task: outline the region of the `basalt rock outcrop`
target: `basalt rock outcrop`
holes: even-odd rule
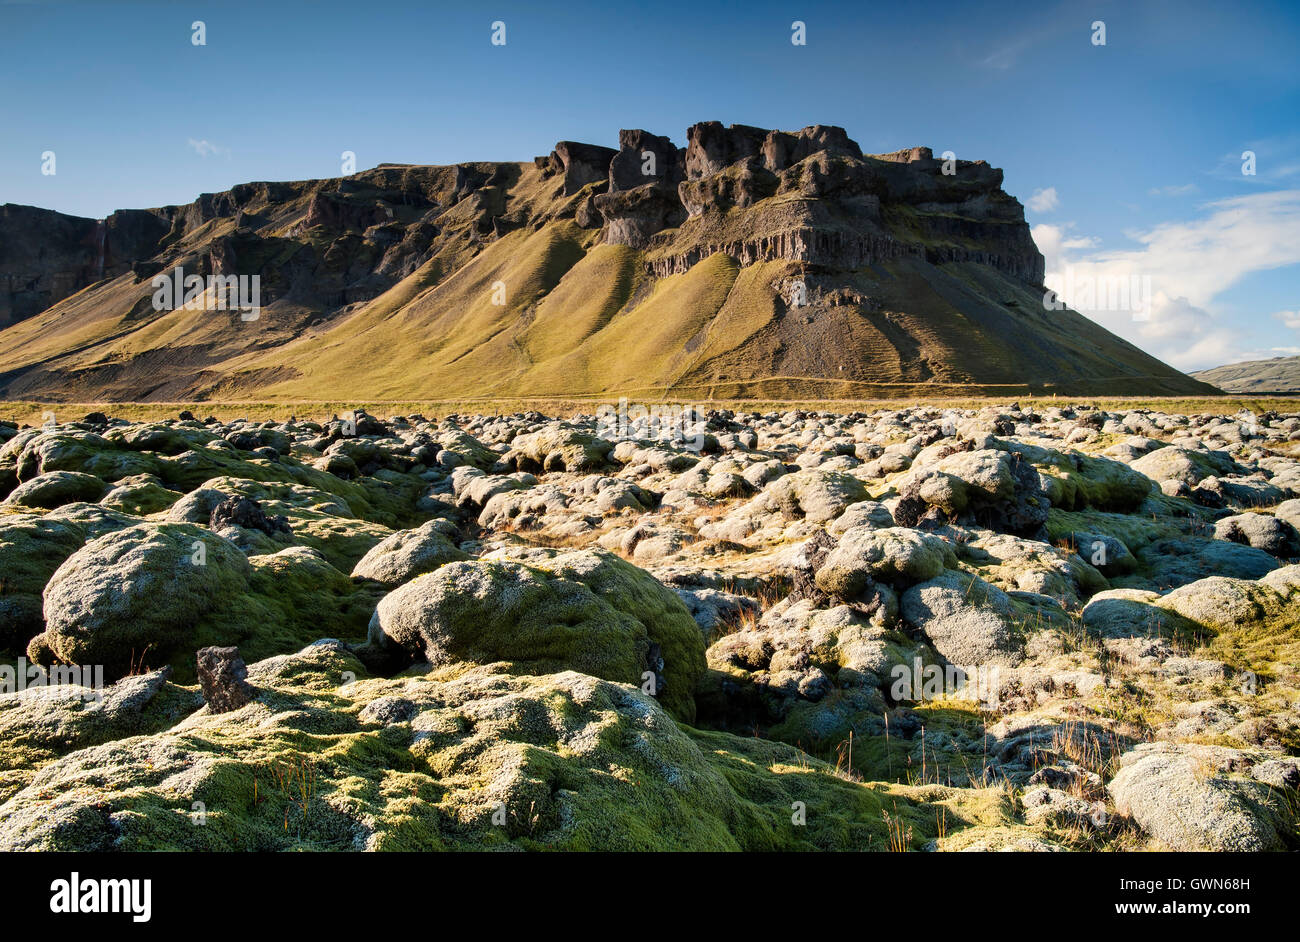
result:
[[[686,130],[686,147],[644,129],[620,130],[617,148],[567,141],[529,163],[467,163],[445,166],[385,165],[337,179],[243,184],[181,206],[119,211],[101,222],[16,205],[0,208],[0,349],[0,395],[70,401],[229,398],[413,398],[611,395],[645,387],[689,398],[840,398],[1006,392],[1193,394],[1213,392],[1071,311],[1044,308],[1044,266],[1018,201],[1002,189],[1002,172],[981,160],[940,160],[925,146],[869,156],[839,127],[816,125],[793,132],[705,121]],[[156,277],[257,277],[256,309],[222,309],[211,290],[187,305],[158,304]]]
[[[152,256],[173,226],[167,211],[120,210],[103,220],[81,218],[27,206],[8,204],[0,206],[0,257],[3,267],[0,277],[0,328],[36,314],[94,283],[127,274],[135,263]]]

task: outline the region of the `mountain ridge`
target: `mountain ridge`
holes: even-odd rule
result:
[[[1225,392],[1262,394],[1267,393],[1300,394],[1300,355],[1239,362],[1194,372],[1188,375],[1222,388]]]
[[[815,125],[793,133],[706,121],[689,128],[686,148],[643,130],[621,130],[617,149],[565,141],[532,162],[479,162],[440,166],[386,164],[344,178],[243,184],[182,206],[120,211],[99,222],[10,204],[0,208],[0,259],[10,271],[0,305],[0,395],[10,398],[138,400],[225,398],[438,398],[471,394],[500,397],[564,395],[771,399],[1035,392],[1178,395],[1215,393],[1070,310],[1043,309],[1043,263],[1017,201],[1002,190],[1002,172],[982,161],[938,161],[927,147],[866,156],[841,128]],[[176,268],[201,276],[258,276],[263,307],[254,321],[232,311],[153,309],[153,279]]]

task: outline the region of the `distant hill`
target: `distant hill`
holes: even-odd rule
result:
[[[1300,356],[1291,356],[1231,364],[1189,374],[1194,378],[1213,385],[1229,393],[1265,394],[1270,393],[1300,393]]]
[[[1179,395],[1215,393],[1072,310],[1044,310],[1044,264],[1017,200],[1002,190],[1003,174],[983,161],[941,162],[927,147],[868,156],[838,127],[814,126],[792,133],[707,121],[689,128],[686,148],[642,130],[621,131],[619,149],[569,142],[527,163],[468,163],[449,166],[386,165],[340,179],[244,184],[185,206],[120,211],[99,222],[16,205],[0,211],[0,397],[86,401],[286,398],[323,400],[570,396],[818,399],[1025,393]],[[154,278],[180,268],[187,276],[259,276],[261,315],[170,306],[155,299]]]

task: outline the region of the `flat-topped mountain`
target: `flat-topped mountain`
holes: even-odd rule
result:
[[[1226,392],[1258,395],[1272,393],[1300,393],[1300,356],[1290,356],[1235,363],[1193,373],[1193,377],[1221,388]]]
[[[686,148],[642,130],[621,130],[618,149],[566,141],[528,163],[467,163],[450,166],[387,165],[339,179],[245,184],[182,206],[120,211],[101,221],[6,204],[0,214],[0,396],[65,400],[184,400],[208,398],[399,399],[490,397],[859,398],[967,393],[1198,394],[1216,390],[1173,369],[1072,311],[1044,309],[1044,266],[1017,200],[1002,190],[1002,172],[982,161],[941,161],[927,147],[868,156],[840,128],[817,125],[792,133],[706,121],[688,129]],[[212,277],[256,276],[258,311],[215,310]],[[158,279],[180,270],[209,286],[190,306],[158,302]]]

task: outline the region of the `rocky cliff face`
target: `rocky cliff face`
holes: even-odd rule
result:
[[[1044,260],[1031,239],[1020,202],[1002,192],[1002,172],[982,161],[954,161],[947,166],[923,146],[880,156],[865,155],[840,127],[813,126],[794,133],[706,121],[689,128],[685,150],[643,130],[621,130],[618,151],[562,142],[549,158],[538,158],[537,165],[564,178],[564,194],[571,197],[590,185],[593,195],[578,220],[585,227],[602,227],[602,241],[641,249],[653,246],[678,249],[648,263],[648,269],[660,277],[681,273],[697,262],[721,251],[745,263],[776,260],[806,262],[826,267],[858,268],[880,260],[911,256],[934,262],[973,261],[994,267],[1030,284],[1042,285]],[[735,238],[696,239],[683,250],[681,232],[663,233],[700,218],[699,232],[736,228]],[[728,220],[731,209],[761,209],[743,220]],[[882,203],[893,210],[889,219],[882,216]]]
[[[583,196],[571,214],[581,227],[599,229],[603,243],[660,249],[645,267],[658,278],[680,273],[715,253],[729,254],[744,265],[777,260],[853,269],[881,260],[914,257],[937,263],[967,260],[989,265],[1036,286],[1043,281],[1043,261],[1029,235],[1020,204],[1001,191],[1002,172],[982,162],[958,161],[947,175],[928,147],[866,157],[841,127],[812,126],[795,133],[705,121],[688,129],[686,149],[644,130],[620,130],[619,149],[565,141],[534,163],[544,177],[562,180],[561,197]],[[478,235],[500,235],[526,221],[507,216],[503,190],[517,172],[513,165],[467,164],[451,168],[385,167],[344,180],[245,184],[223,193],[202,195],[189,206],[119,211],[101,222],[13,204],[0,207],[0,259],[5,267],[0,317],[8,324],[38,313],[90,285],[131,271],[143,278],[179,263],[195,274],[261,273],[272,298],[290,296],[337,306],[371,299],[429,260],[439,228],[434,219],[464,203]],[[306,212],[284,237],[262,232],[280,209],[306,200]],[[188,237],[217,221],[229,222],[230,233],[213,237],[197,254],[182,251]],[[735,209],[758,211],[743,217],[728,215]],[[678,232],[688,219],[699,224]]]
[[[0,207],[0,327],[39,313],[93,283],[125,273],[136,260],[151,257],[172,225],[165,212],[130,210],[118,211],[104,220],[87,219],[31,207],[6,204]]]
[[[686,394],[839,397],[1030,389],[1186,393],[1210,391],[1073,313],[1042,311],[1043,264],[1017,200],[1002,190],[1002,172],[982,161],[943,162],[923,147],[867,156],[842,128],[815,125],[794,133],[707,121],[688,128],[685,147],[645,130],[621,130],[618,149],[567,141],[529,163],[465,163],[447,167],[387,165],[340,179],[244,184],[179,206],[120,211],[100,222],[22,206],[0,206],[0,395],[141,399],[244,395],[602,395],[628,387]],[[178,266],[190,275],[258,275],[264,311],[253,326],[228,312],[154,310],[151,278]],[[351,354],[349,344],[374,353],[369,361]]]

